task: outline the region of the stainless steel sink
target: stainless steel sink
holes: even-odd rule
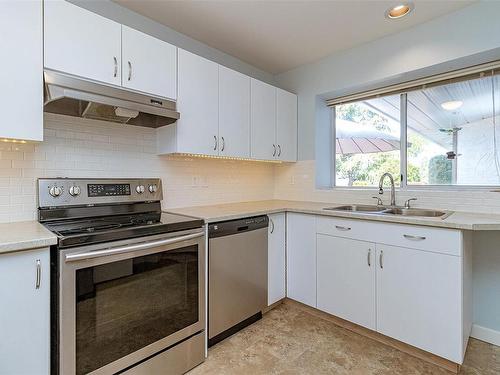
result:
[[[362,212],[369,213],[379,213],[387,209],[388,208],[383,206],[367,205],[356,205],[352,204],[354,205],[346,205],[340,206],[323,208],[325,209],[323,210],[341,211]]]
[[[414,208],[394,207],[383,206],[369,205],[360,205],[353,204],[349,205],[345,205],[333,207],[327,207],[323,210],[338,211],[343,211],[375,214],[384,215],[409,216],[424,217],[430,217],[441,218],[443,219],[449,216],[452,212],[445,212],[437,210],[425,209]]]
[[[383,214],[399,215],[404,216],[408,216],[429,217],[441,217],[448,214],[446,212],[435,210],[428,209],[408,208],[391,208],[384,211],[383,210]]]

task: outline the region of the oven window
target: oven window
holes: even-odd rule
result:
[[[90,372],[170,335],[198,321],[198,246],[192,246],[82,269],[76,271],[76,373],[83,374]]]

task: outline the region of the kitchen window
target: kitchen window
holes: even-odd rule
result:
[[[401,187],[448,186],[500,186],[500,70],[498,62],[496,66],[488,65],[379,90],[328,101],[333,113],[334,147],[334,187],[377,187],[380,176],[385,172],[390,172]]]

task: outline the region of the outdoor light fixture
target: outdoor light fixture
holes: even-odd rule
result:
[[[410,2],[402,4],[400,4],[396,6],[389,8],[385,13],[386,18],[393,19],[398,19],[407,15],[414,9],[414,4]]]
[[[446,110],[448,111],[452,111],[456,110],[462,106],[463,104],[463,102],[459,100],[455,101],[449,101],[441,103],[441,107]]]

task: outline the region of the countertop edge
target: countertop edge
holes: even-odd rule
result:
[[[286,212],[300,213],[360,220],[366,220],[376,222],[383,222],[400,224],[424,226],[448,229],[476,231],[491,231],[500,230],[500,222],[471,223],[453,222],[453,216],[462,214],[471,215],[488,215],[486,214],[478,214],[463,212],[453,212],[445,220],[430,218],[387,216],[377,215],[362,213],[357,213],[334,211],[326,211],[322,209],[293,207],[284,204],[282,207],[273,207],[266,209],[250,209],[239,212],[208,216],[196,215],[191,211],[189,213],[190,216],[194,216],[204,220],[208,224],[222,221],[239,219],[246,217]],[[184,208],[166,209],[163,211],[179,214],[183,214],[183,210],[193,210],[196,207],[186,207]],[[215,206],[212,210],[218,210]],[[316,205],[317,202],[310,202]],[[202,206],[206,208],[211,206]]]
[[[23,221],[19,222],[5,223],[0,224],[0,254],[12,253],[16,252],[32,250],[51,246],[57,244],[58,238],[41,224],[37,221]]]
[[[51,237],[47,238],[43,238],[31,240],[0,243],[0,254],[9,253],[32,250],[40,248],[48,247],[52,245],[57,244],[57,237]]]

